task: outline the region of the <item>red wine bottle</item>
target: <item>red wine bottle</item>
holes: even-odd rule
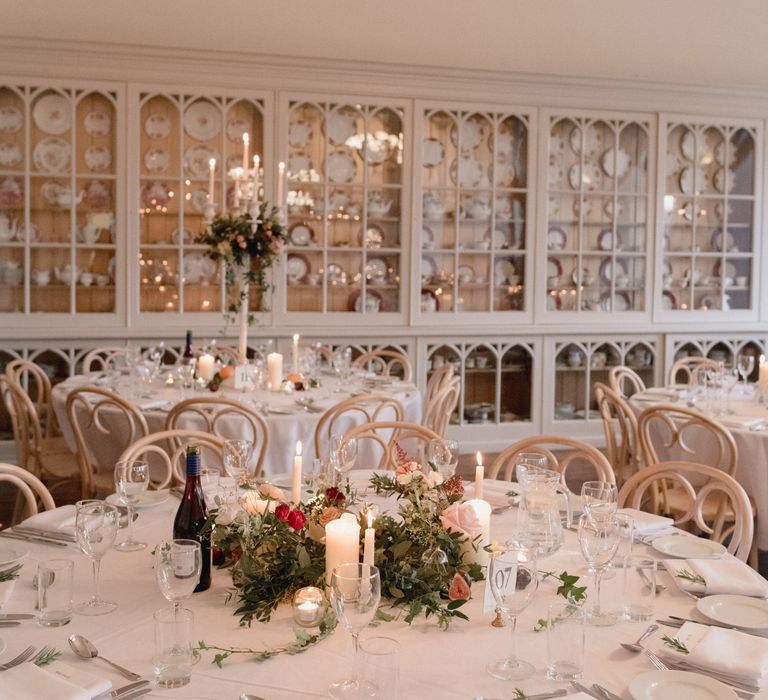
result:
[[[195,540],[201,543],[202,565],[200,580],[194,591],[198,592],[206,590],[211,586],[211,545],[210,540],[201,538],[200,531],[207,519],[207,511],[200,479],[200,464],[201,460],[200,446],[187,446],[186,457],[186,480],[184,494],[174,519],[173,530],[173,539],[186,539]]]
[[[182,356],[182,364],[187,364],[194,361],[194,357],[192,347],[192,330],[187,330],[186,335],[185,344]]]

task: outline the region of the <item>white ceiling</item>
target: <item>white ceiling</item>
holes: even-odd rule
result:
[[[739,85],[768,88],[768,3],[764,0],[381,0],[106,0],[0,0],[0,35],[15,38],[25,37],[118,43],[159,47],[190,48],[415,65],[498,70],[556,75],[668,81],[709,85]]]

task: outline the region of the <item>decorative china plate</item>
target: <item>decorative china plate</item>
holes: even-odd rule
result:
[[[675,296],[672,292],[668,290],[664,290],[662,293],[662,310],[677,310],[677,301]]]
[[[424,167],[432,168],[441,164],[445,157],[445,149],[442,143],[438,140],[434,138],[424,138],[422,145],[422,163]]]
[[[389,142],[384,139],[379,139],[369,133],[365,139],[363,145],[358,150],[359,157],[370,165],[379,165],[386,161],[390,153],[390,149]]]
[[[163,182],[155,181],[145,185],[142,189],[142,201],[146,207],[155,206],[164,206],[170,199],[167,186]]]
[[[494,281],[496,285],[502,285],[507,284],[510,279],[516,275],[516,270],[514,264],[510,259],[503,258],[497,260],[494,264]]]
[[[550,227],[547,234],[547,250],[564,250],[567,243],[567,234],[560,227]]]
[[[680,146],[681,152],[685,159],[692,162],[695,158],[696,146],[696,138],[692,130],[686,129],[682,136],[681,135]]]
[[[219,156],[217,152],[205,145],[200,144],[189,147],[185,152],[184,157],[184,166],[188,175],[197,178],[208,178],[210,168],[209,163],[210,159],[216,159],[218,170]]]
[[[289,124],[288,133],[288,141],[290,146],[296,148],[302,148],[306,146],[310,143],[312,136],[312,129],[310,124],[302,120],[298,120]]]
[[[605,258],[601,263],[599,271],[600,276],[605,282],[610,283],[615,277],[628,274],[626,268],[621,260],[616,260],[614,267],[614,262],[609,258]]]
[[[365,229],[365,231],[361,230],[359,234],[359,244],[369,249],[376,249],[381,248],[385,239],[385,232],[380,226],[373,224],[369,224]]]
[[[373,256],[375,257],[369,257],[366,264],[365,271],[366,276],[372,281],[383,281],[386,277],[388,268],[386,260],[384,258]]]
[[[427,283],[433,279],[437,272],[437,265],[435,259],[429,255],[422,255],[421,264],[421,277],[422,281]]]
[[[249,132],[249,126],[245,119],[239,118],[228,120],[226,127],[226,134],[230,141],[237,143],[242,143],[244,134]]]
[[[290,176],[296,177],[301,171],[308,172],[312,169],[312,164],[309,157],[302,153],[293,153],[288,156],[287,171]]]
[[[600,301],[600,306],[603,311],[608,312],[620,312],[630,310],[631,304],[629,297],[625,292],[616,292],[613,296],[609,291],[602,294]]]
[[[733,171],[725,168],[720,168],[715,173],[713,182],[716,190],[721,193],[725,192],[727,187],[728,193],[732,192],[734,187],[734,182]]]
[[[343,268],[338,263],[329,263],[326,268],[326,272],[325,276],[329,283],[341,284],[345,282],[346,274]]]
[[[679,177],[679,183],[681,192],[687,195],[693,195],[696,188],[699,192],[704,189],[705,181],[705,174],[703,168],[695,168],[691,166],[687,166],[681,170]]]
[[[290,254],[287,256],[286,273],[289,280],[294,282],[294,283],[303,281],[311,270],[310,264],[308,260],[305,256],[298,254]]]
[[[724,232],[720,229],[716,229],[713,233],[711,239],[711,246],[714,251],[728,251],[733,248],[735,243],[733,235],[729,232]]]
[[[0,132],[7,133],[16,133],[23,127],[23,116],[20,110],[13,106],[0,107]]]
[[[103,146],[98,145],[90,146],[84,153],[84,160],[88,168],[93,171],[101,171],[106,170],[112,165],[112,155],[111,150]]]
[[[221,112],[216,106],[209,102],[201,100],[190,105],[185,111],[183,121],[185,130],[189,136],[201,141],[206,141],[211,139],[218,135],[221,130],[222,122]]]
[[[356,133],[356,114],[347,110],[340,111],[335,111],[329,114],[325,122],[325,131],[330,142],[337,146],[345,145],[348,138]]]
[[[601,167],[607,176],[619,179],[623,178],[628,172],[631,161],[629,154],[622,148],[617,149],[611,148],[603,153],[600,160]]]
[[[422,226],[422,249],[430,249],[434,248],[435,243],[433,231],[427,226]]]
[[[191,231],[187,228],[181,229],[177,228],[172,231],[171,235],[171,239],[174,244],[178,244],[180,242],[186,245],[193,243],[194,237]]]
[[[161,113],[151,113],[144,122],[144,132],[152,139],[163,139],[168,137],[171,133],[172,127],[170,119],[165,115]]]
[[[463,188],[470,188],[479,186],[484,178],[484,169],[482,163],[478,160],[469,156],[463,156],[459,159],[454,159],[451,163],[449,173],[452,182]]]
[[[198,284],[205,285],[210,283],[216,272],[216,263],[201,252],[195,252],[184,255],[182,270],[185,284]]]
[[[14,143],[4,143],[0,145],[0,165],[7,167],[11,167],[17,165],[22,159],[22,155],[20,147]]]
[[[489,169],[493,171],[494,182],[498,186],[505,187],[509,187],[513,186],[516,175],[515,167],[512,162],[507,162],[499,158],[497,158],[494,166]]]
[[[735,265],[730,262],[726,262],[724,276],[733,279],[738,273]],[[721,273],[721,261],[717,260],[713,267],[713,275],[716,277],[720,277]]]
[[[557,258],[552,257],[548,257],[547,262],[547,276],[550,278],[561,278],[563,271],[561,263]]]
[[[314,231],[306,222],[300,222],[292,225],[288,232],[288,237],[292,245],[297,246],[308,246],[314,241]]]
[[[477,117],[471,117],[461,124],[461,148],[462,152],[470,151],[479,146],[483,138],[485,126],[482,120]],[[459,147],[459,130],[454,123],[450,131],[450,139],[454,146]]]
[[[33,161],[38,170],[49,173],[60,173],[66,170],[70,164],[71,152],[70,144],[59,138],[54,137],[44,139],[38,143],[33,152]]]
[[[601,174],[599,168],[595,165],[585,163],[583,167],[578,164],[572,165],[568,171],[568,182],[572,189],[579,190],[582,185],[584,190],[591,191],[596,189],[601,179]]]
[[[48,134],[57,135],[66,133],[71,128],[71,107],[69,101],[62,95],[51,93],[44,96],[37,100],[32,111],[33,120],[40,130]]]
[[[103,136],[108,135],[111,131],[112,122],[111,117],[108,113],[101,111],[91,111],[86,114],[83,121],[84,128],[87,134],[94,136]]]
[[[609,229],[605,229],[598,234],[597,243],[599,248],[604,251],[611,251],[613,248],[613,231]]]
[[[161,174],[167,171],[170,165],[170,154],[163,149],[157,148],[155,149],[151,149],[146,152],[144,158],[144,163],[147,171],[153,174]]]
[[[207,189],[198,189],[190,192],[190,203],[195,211],[202,213],[208,201],[208,193]]]
[[[601,134],[594,127],[586,127],[584,134],[584,149],[587,154],[591,154],[597,151],[601,148],[603,139]],[[573,151],[576,155],[580,155],[582,151],[582,128],[578,126],[574,126],[569,135],[569,143]]]
[[[84,193],[83,202],[89,207],[94,210],[104,210],[111,208],[112,198],[112,187],[111,183],[106,183],[100,180],[90,180],[84,187]]]
[[[328,155],[325,162],[325,168],[326,174],[330,182],[338,184],[343,183],[347,183],[353,180],[357,172],[357,167],[352,156],[345,152],[341,151],[337,151]]]

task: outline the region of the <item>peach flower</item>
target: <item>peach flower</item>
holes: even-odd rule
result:
[[[471,504],[456,502],[447,507],[440,516],[441,523],[447,531],[453,531],[462,533],[468,538],[473,539],[481,533],[481,525],[474,508]]]
[[[414,479],[422,477],[421,465],[414,461],[400,463],[396,469],[396,479],[399,484],[403,485],[407,485]]]

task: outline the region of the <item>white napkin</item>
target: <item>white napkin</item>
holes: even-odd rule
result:
[[[20,525],[49,532],[56,532],[73,535],[75,534],[75,525],[76,509],[74,505],[65,505],[52,510],[39,513],[24,520]]]
[[[98,678],[90,674],[57,661],[47,667],[39,667],[31,663],[24,663],[3,672],[0,687],[0,700],[38,700],[43,697],[58,700],[88,700],[110,689],[112,685],[109,680]]]
[[[678,559],[664,560],[663,565],[679,587],[684,590],[694,592],[705,592],[709,595],[722,594],[730,594],[757,597],[768,597],[768,581],[746,564],[732,557],[724,557],[717,559]],[[707,585],[693,583],[677,576],[678,571],[685,569],[704,578]]]
[[[718,421],[730,429],[739,429],[748,430],[758,426],[765,425],[766,421],[765,418],[750,416],[719,416]]]
[[[164,399],[154,399],[145,401],[139,404],[139,408],[142,410],[148,410],[164,408],[168,405],[168,400]]]
[[[632,508],[620,508],[617,512],[632,517],[634,524],[634,530],[636,535],[646,535],[660,531],[674,526],[674,519],[661,516]]]
[[[678,394],[677,390],[673,388],[659,387],[650,387],[642,391],[636,398],[677,398]]]
[[[497,480],[486,479],[483,483],[483,494],[482,498],[490,504],[492,508],[508,506],[510,502],[510,498],[506,494],[511,491],[520,493],[520,488],[516,483]],[[464,500],[475,498],[475,484],[472,482],[464,485]]]
[[[738,631],[686,622],[674,636],[688,648],[689,654],[678,653],[666,645],[659,650],[659,655],[672,661],[683,662],[704,670],[715,671],[748,683],[759,684],[768,674],[768,639],[747,634]]]

